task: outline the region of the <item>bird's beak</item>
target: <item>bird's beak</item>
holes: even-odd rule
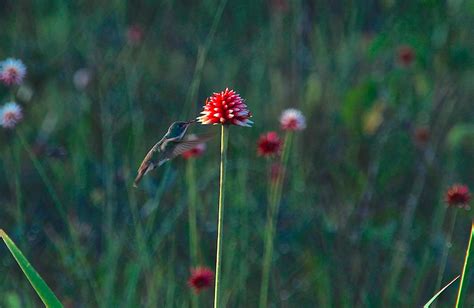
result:
[[[197,122],[197,119],[192,120],[185,123],[187,124],[192,124]]]

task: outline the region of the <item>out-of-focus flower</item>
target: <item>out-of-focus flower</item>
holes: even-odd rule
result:
[[[243,99],[233,90],[226,89],[218,93],[215,93],[207,99],[203,110],[197,120],[203,124],[210,124],[217,125],[215,124],[230,125],[228,124],[249,127],[254,123],[249,119],[251,115]]]
[[[4,84],[8,86],[13,85],[20,85],[22,82],[26,74],[26,67],[21,60],[16,59],[12,58],[8,58],[0,64],[0,79]]]
[[[214,279],[214,272],[210,269],[206,267],[197,267],[193,269],[191,269],[191,275],[188,281],[188,285],[197,293],[198,293],[204,289],[211,287]]]
[[[81,68],[76,71],[73,76],[73,81],[74,85],[77,90],[83,90],[87,87],[90,82],[92,78],[92,73],[90,69],[86,68]]]
[[[196,157],[200,156],[204,152],[206,148],[206,144],[204,143],[199,143],[193,148],[187,151],[182,154],[183,158],[187,159]],[[196,140],[197,138],[197,136],[193,134],[190,134],[188,138],[188,140]]]
[[[470,195],[468,187],[465,185],[458,184],[454,184],[447,190],[445,198],[445,202],[450,206],[456,206],[460,208],[469,209],[470,207],[469,208]]]
[[[301,111],[296,109],[291,108],[289,109],[284,110],[280,117],[280,121],[281,127],[283,130],[290,131],[300,131],[306,128],[306,121]]]
[[[416,144],[421,147],[426,145],[430,138],[430,131],[428,127],[424,126],[419,126],[421,127],[416,127],[413,134],[413,137]]]
[[[17,103],[13,102],[7,102],[0,110],[0,125],[5,128],[11,129],[14,128],[23,117],[22,109]]]
[[[283,175],[285,171],[285,169],[282,165],[281,163],[277,162],[275,163],[274,163],[270,166],[270,170],[269,174],[270,178],[271,181],[275,181]]]
[[[140,25],[136,24],[129,26],[126,32],[126,36],[128,44],[133,45],[137,45],[141,43],[143,39],[144,35],[144,33],[143,29]]]
[[[279,154],[281,150],[282,142],[280,138],[276,132],[272,131],[265,134],[261,135],[257,143],[257,151],[258,155],[263,156],[270,156],[277,155]]]
[[[364,132],[368,135],[373,135],[378,129],[383,122],[384,118],[383,116],[384,108],[384,104],[379,102],[379,103],[374,104],[372,108],[367,112],[363,115],[363,128]]]
[[[399,64],[404,67],[407,67],[411,65],[415,59],[415,52],[411,46],[407,45],[403,45],[398,48],[397,53],[397,59]]]

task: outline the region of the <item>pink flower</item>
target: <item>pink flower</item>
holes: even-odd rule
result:
[[[277,155],[279,154],[281,150],[282,142],[277,133],[272,131],[262,135],[260,137],[257,144],[257,151],[258,155],[263,156],[268,156]]]
[[[187,151],[182,154],[183,158],[187,159],[200,156],[204,152],[206,148],[206,144],[204,143],[199,143],[193,148]],[[190,134],[188,138],[190,140],[196,140],[197,138],[197,136],[193,134]]]
[[[300,131],[306,128],[306,121],[301,111],[296,109],[291,108],[289,109],[284,110],[280,118],[280,122],[281,126],[282,129],[288,131]]]
[[[450,206],[456,206],[462,208],[468,209],[470,208],[468,204],[470,200],[470,195],[468,187],[465,185],[458,184],[454,184],[447,190],[445,198],[445,202]]]
[[[128,27],[126,34],[128,44],[133,45],[137,45],[141,43],[143,39],[144,35],[144,34],[143,30],[141,26],[137,24],[135,24]]]
[[[20,85],[22,82],[26,74],[26,68],[22,61],[17,59],[9,58],[1,63],[0,75],[0,79],[4,84],[8,86],[13,85]]]
[[[203,110],[197,120],[203,124],[211,124],[215,125],[218,124],[227,125],[231,124],[241,126],[250,127],[253,122],[249,119],[251,115],[243,99],[233,90],[226,88],[223,92],[215,93],[207,99]]]
[[[398,61],[401,66],[407,67],[411,65],[415,59],[415,53],[412,47],[408,45],[403,45],[398,48],[397,53]]]
[[[214,272],[210,269],[206,267],[197,267],[193,269],[191,269],[191,275],[188,281],[188,285],[197,293],[204,289],[211,287],[214,280]]]
[[[22,118],[23,118],[22,109],[19,105],[14,102],[9,102],[4,105],[0,110],[0,125],[5,128],[11,129],[15,127]]]

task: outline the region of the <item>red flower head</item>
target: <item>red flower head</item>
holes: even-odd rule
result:
[[[200,156],[204,152],[206,148],[206,144],[204,143],[199,143],[193,148],[187,151],[182,154],[183,158],[187,159]],[[197,136],[193,134],[192,134],[187,138],[190,140],[196,140]]]
[[[251,115],[243,99],[233,90],[226,88],[223,92],[215,93],[207,99],[203,110],[197,120],[203,124],[214,124],[212,125],[221,124],[226,125],[231,124],[241,126],[250,127],[253,122],[249,119]]]
[[[211,287],[214,279],[214,272],[210,269],[206,267],[197,267],[193,269],[191,269],[191,275],[188,281],[188,285],[197,293],[198,293],[203,289]]]
[[[412,47],[407,45],[403,45],[398,48],[397,55],[399,64],[405,67],[406,67],[410,66],[413,62],[415,58],[415,53]]]
[[[282,144],[282,142],[279,137],[277,133],[272,131],[265,134],[261,135],[258,141],[258,146],[257,151],[258,155],[263,156],[267,156],[278,155],[280,152]]]
[[[129,26],[126,32],[126,34],[127,42],[131,45],[137,45],[141,43],[143,39],[144,35],[144,32],[141,26],[137,24],[135,24],[130,26]]]
[[[293,108],[290,108],[283,111],[280,117],[280,122],[282,130],[289,131],[300,131],[305,129],[306,127],[306,120],[304,116],[301,111]]]
[[[426,145],[428,142],[430,138],[430,131],[428,127],[422,126],[420,127],[416,127],[414,133],[414,141],[415,141],[417,145],[422,146]]]
[[[465,185],[455,184],[449,188],[446,194],[445,198],[445,202],[450,206],[456,206],[462,208],[468,209],[470,208],[468,204],[470,200],[470,195],[468,187]]]

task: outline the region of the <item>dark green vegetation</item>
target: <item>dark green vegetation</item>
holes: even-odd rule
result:
[[[260,133],[278,129],[278,117],[285,107],[301,108],[307,119],[307,129],[295,135],[279,212],[269,290],[269,302],[276,307],[418,307],[437,293],[437,282],[455,210],[457,215],[442,281],[443,286],[461,273],[473,212],[444,207],[443,198],[447,186],[459,181],[474,189],[474,90],[473,53],[474,3],[468,0],[380,1],[170,1],[9,1],[0,2],[0,58],[13,57],[22,59],[28,69],[25,85],[15,94],[26,116],[14,131],[1,131],[0,226],[7,232],[63,303],[83,307],[190,306],[192,294],[187,285],[190,266],[188,204],[197,202],[199,264],[214,268],[216,236],[219,139],[211,140],[204,155],[192,161],[174,160],[146,178],[138,190],[132,187],[135,172],[148,149],[161,137],[172,121],[195,118],[207,96],[226,87],[234,88],[247,102],[255,123],[254,128],[230,128],[221,299],[229,307],[253,307],[258,305],[268,190],[268,160],[257,157],[255,143]],[[41,303],[4,245],[0,249],[0,307],[35,307]],[[455,283],[437,298],[438,307],[453,307],[459,282]],[[80,68],[88,68],[93,77],[84,89],[74,85],[73,76]],[[412,47],[416,57],[409,66],[399,62],[399,48],[404,45]],[[142,26],[143,38],[134,43],[126,41],[130,25]],[[199,294],[201,306],[208,307],[212,302],[212,289]],[[218,127],[193,126],[189,132],[218,132]],[[11,99],[10,89],[0,86],[1,104]],[[474,305],[474,291],[465,298],[465,308]],[[188,186],[196,184],[198,193],[195,197]]]

